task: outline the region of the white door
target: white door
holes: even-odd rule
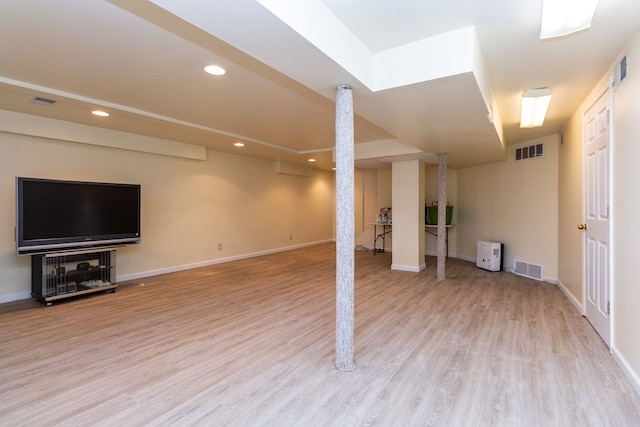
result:
[[[586,201],[586,236],[585,249],[586,253],[585,262],[586,284],[585,315],[608,346],[610,342],[610,320],[609,255],[610,250],[609,239],[609,116],[608,91],[597,101],[585,115],[585,131]]]

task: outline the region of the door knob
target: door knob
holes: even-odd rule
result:
[[[579,230],[586,230],[587,228],[587,224],[579,224],[578,227]]]

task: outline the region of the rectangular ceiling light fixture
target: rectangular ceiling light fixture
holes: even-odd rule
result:
[[[545,39],[565,36],[585,29],[589,28],[599,0],[543,0],[542,18],[540,39]]]
[[[525,91],[522,96],[521,109],[521,115],[520,128],[529,128],[542,126],[552,95],[552,91],[547,88],[540,88]]]

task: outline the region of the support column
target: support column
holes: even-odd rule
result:
[[[336,362],[336,368],[342,371],[353,371],[355,367],[353,362],[354,354],[353,338],[354,334],[354,241],[354,144],[353,103],[351,87],[341,86],[337,88],[336,101]]]
[[[425,184],[425,167],[422,161],[416,159],[414,160],[396,161],[392,163],[392,216],[393,220],[392,229],[392,262],[391,269],[414,272],[419,272],[426,268],[425,261],[425,233],[424,206]]]
[[[446,207],[447,203],[446,186],[446,179],[447,157],[446,153],[439,153],[439,184],[438,207],[437,250],[437,280],[445,280],[446,248]]]

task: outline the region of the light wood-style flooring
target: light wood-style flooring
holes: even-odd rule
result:
[[[334,365],[335,299],[335,245],[327,244],[119,284],[117,291],[46,306],[31,300],[0,305],[0,426],[191,426],[640,426],[640,399],[595,332],[557,287],[502,272],[487,272],[464,260],[448,259],[446,281],[435,281],[435,259],[427,256],[427,269],[419,274],[390,270],[391,255],[356,251],[356,277],[355,372],[339,372]]]

